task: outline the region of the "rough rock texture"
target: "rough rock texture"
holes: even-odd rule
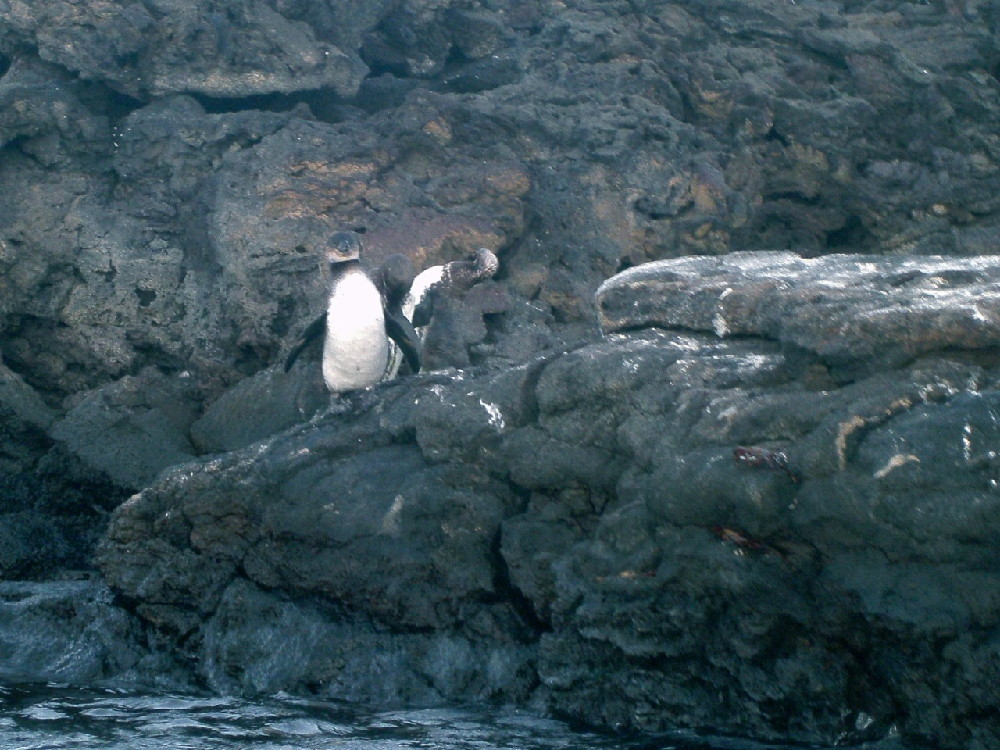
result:
[[[570,593],[601,554],[617,565],[615,517],[674,542],[649,493],[675,474],[694,491],[717,476],[798,495],[829,476],[883,475],[824,498],[828,505],[878,503],[921,518],[924,497],[962,496],[921,473],[945,468],[893,434],[872,448],[885,409],[961,421],[962,399],[928,394],[990,391],[989,304],[976,310],[954,295],[990,292],[992,261],[977,258],[956,276],[925,270],[996,252],[1000,233],[1000,4],[995,0],[391,0],[111,0],[91,2],[0,0],[0,531],[3,575],[36,577],[86,566],[109,509],[134,490],[177,503],[185,470],[255,513],[283,491],[236,478],[251,455],[283,455],[274,437],[351,431],[363,442],[330,449],[362,472],[368,447],[420,467],[422,497],[460,497],[474,506],[455,528],[477,528],[465,547],[445,533],[423,537],[406,554],[441,553],[445,562],[491,553],[450,596],[427,596],[439,621],[392,630],[392,581],[358,587],[373,603],[338,598],[359,581],[346,569],[301,590],[285,582],[287,560],[246,571],[232,561],[280,527],[248,525],[262,536],[231,542],[231,571],[214,559],[176,569],[225,575],[184,618],[175,602],[187,585],[165,578],[150,618],[188,633],[203,674],[221,689],[268,689],[278,683],[365,696],[523,695],[609,725],[716,724],[766,736],[833,737],[835,705],[908,728],[984,745],[990,690],[917,688],[917,673],[992,675],[985,623],[929,637],[932,607],[917,606],[912,633],[858,607],[912,600],[891,589],[904,552],[886,552],[871,531],[830,520],[825,543],[788,519],[763,543],[753,526],[705,531],[696,509],[724,507],[729,485],[705,487],[676,546],[696,545],[684,574],[710,594],[677,632],[719,633],[671,656],[612,636],[612,607],[634,612],[636,632],[660,630],[681,586],[658,575],[593,573],[618,593],[579,595],[589,625],[577,624]],[[450,329],[428,337],[438,374],[387,387],[323,416],[327,398],[302,372],[284,380],[273,368],[325,299],[319,250],[332,229],[362,232],[372,262],[400,250],[422,268],[489,246],[501,259],[498,288],[446,311]],[[803,611],[786,622],[811,645],[782,646],[769,615],[739,610],[738,580],[760,599],[791,610],[791,594],[764,574],[712,580],[709,548],[733,565],[772,565],[785,528],[791,538],[826,551],[837,528],[856,544],[857,558],[884,561],[886,596],[841,596],[836,565],[786,579],[806,592]],[[773,273],[748,290],[748,257],[675,266],[687,292],[662,277],[633,292],[601,295],[607,323],[685,327],[685,338],[598,338],[593,291],[610,275],[650,260],[783,250],[801,257],[767,255]],[[277,676],[265,658],[285,636],[298,655],[340,648],[341,663],[315,661],[308,676]],[[736,439],[788,450],[789,468],[731,463]],[[928,577],[982,569],[976,543],[963,541],[946,564],[930,557]],[[836,269],[862,287],[837,308],[813,277]],[[617,404],[618,387],[633,392],[622,360],[661,383],[632,404]],[[368,500],[385,516],[403,480],[389,471]],[[686,438],[664,448],[688,459],[658,470],[651,452],[669,429]],[[192,511],[187,512],[148,553],[175,555]],[[823,576],[832,576],[830,606],[858,627],[819,620]],[[838,331],[807,327],[861,305],[876,283],[879,293]],[[217,476],[172,466],[226,451]],[[719,425],[698,411],[727,396],[737,403]],[[821,681],[825,697],[797,714],[808,678]],[[632,482],[654,520],[622,510]],[[710,269],[733,278],[733,294],[699,276]],[[373,537],[359,520],[348,545],[365,550]],[[240,601],[270,612],[272,626],[245,617]],[[969,370],[965,382],[934,375],[944,363]],[[906,255],[895,278],[873,257]],[[241,672],[241,649],[255,650],[258,673]],[[609,677],[606,692],[586,693],[590,673]],[[889,502],[884,486],[917,473]],[[811,265],[829,252],[867,256]],[[942,357],[943,343],[976,349]],[[691,665],[665,684],[677,660]],[[631,301],[652,317],[630,319]],[[378,422],[391,404],[395,427]]]
[[[212,403],[198,420],[191,425],[192,439],[202,453],[221,453],[244,447],[306,421],[329,404],[330,397],[322,378],[320,363],[313,363],[305,373],[284,374],[279,368],[270,368],[243,380]]]
[[[17,374],[0,364],[0,428],[3,432],[3,440],[0,444],[0,468],[4,473],[17,474],[31,469],[39,451],[46,445],[46,432],[51,425],[55,416],[36,392]]]
[[[4,0],[0,5],[0,14],[4,18],[2,43],[9,50],[32,46],[40,59],[57,64],[87,80],[98,80],[125,94],[138,98],[184,92],[230,97],[328,87],[342,96],[355,93],[365,70],[356,52],[346,53],[333,44],[316,40],[316,29],[290,15],[283,15],[265,2],[227,1],[195,4],[189,0],[118,1],[91,3]],[[346,38],[368,29],[373,20],[365,13],[327,11],[343,29],[341,35]]]
[[[129,495],[105,479],[95,478],[92,470],[75,457],[55,449],[31,470],[0,470],[0,579],[45,579],[66,570],[76,571],[92,568],[92,550],[106,526],[110,511]],[[33,434],[26,446],[51,445],[41,435]]]
[[[643,261],[688,254],[787,248],[808,256],[839,251],[992,254],[1000,212],[998,38],[997,2],[732,2],[455,0],[333,3],[158,0],[75,3],[5,1],[0,4],[0,167],[0,348],[3,360],[62,419],[57,443],[73,447],[92,442],[69,411],[88,398],[125,426],[158,408],[149,402],[133,407],[119,395],[152,366],[182,384],[192,418],[229,388],[273,363],[322,304],[324,284],[316,255],[331,228],[363,230],[373,261],[394,250],[409,253],[421,268],[487,245],[502,255],[501,278],[515,298],[511,313],[487,319],[487,341],[466,357],[474,365],[507,366],[592,332],[591,292],[609,274]],[[189,419],[163,414],[146,418],[173,432],[140,426],[136,450],[152,456],[164,441],[172,458],[190,450]],[[82,460],[120,485],[138,490],[159,466],[133,470],[127,451]],[[27,452],[29,464],[52,448],[49,440]]]
[[[987,748],[1000,740],[997,537],[1000,505],[1000,359],[994,342],[952,325],[973,311],[996,324],[1000,266],[992,259],[801,258],[783,254],[671,260],[628,271],[606,282],[597,298],[606,322],[635,328],[657,309],[662,329],[619,334],[495,374],[472,372],[417,376],[388,384],[249,448],[175,469],[118,508],[100,554],[101,571],[144,618],[171,633],[211,685],[246,691],[293,689],[371,700],[456,700],[467,697],[524,701],[607,727],[661,731],[680,724],[760,737],[827,743],[878,736],[895,726],[909,739],[933,739],[942,746]],[[860,360],[870,341],[881,366],[857,367],[854,379],[835,378],[849,335]],[[795,317],[795,302],[810,298],[825,278],[823,315]],[[900,339],[899,314],[869,315],[869,310],[897,308],[920,316]],[[739,287],[742,303],[731,327],[724,289]],[[734,459],[740,447],[782,458],[756,464]],[[831,347],[807,346],[833,331]]]
[[[1000,257],[986,256],[963,260],[930,256],[901,259],[870,256],[829,256],[809,261],[791,253],[757,253],[733,253],[707,266],[703,258],[646,264],[615,276],[598,288],[596,298],[602,330],[610,332],[654,326],[714,333],[720,336],[755,336],[777,341],[787,349],[800,349],[835,369],[841,379],[854,379],[860,370],[879,370],[904,364],[925,353],[951,348],[972,352],[1000,347]]]
[[[158,673],[161,685],[171,684],[175,688],[184,684],[182,673],[165,653],[156,658],[141,642],[142,629],[138,620],[113,604],[111,592],[102,584],[84,579],[40,583],[0,582],[0,678],[7,684],[23,681],[41,681],[76,684],[101,684],[113,680],[119,687],[129,680],[139,678],[144,681],[151,675]]]
[[[185,436],[192,423],[199,401],[192,396],[184,375],[172,377],[150,366],[134,376],[125,376],[108,387],[78,395],[63,419],[52,426],[51,435],[67,449],[123,487],[142,486],[152,481],[163,469],[191,459],[196,451]]]

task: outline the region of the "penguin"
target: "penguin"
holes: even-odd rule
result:
[[[288,372],[301,352],[313,340],[324,333],[322,371],[327,390],[337,394],[368,388],[386,377],[390,367],[390,339],[394,341],[414,372],[420,370],[420,341],[410,322],[402,313],[403,299],[414,278],[412,265],[405,256],[391,256],[373,276],[361,265],[362,244],[359,235],[350,231],[337,231],[331,237],[324,255],[330,266],[331,284],[326,311],[305,329],[285,360],[284,371]]]
[[[441,281],[446,264],[431,266],[415,276],[400,299],[400,313],[411,325],[415,309],[420,302],[427,294],[429,289]],[[406,359],[400,347],[390,345],[390,355],[386,375],[387,380],[395,377],[402,363]],[[414,331],[418,339],[422,344],[425,331]]]
[[[389,336],[389,354],[382,380],[395,378],[403,361],[407,362],[411,373],[417,373],[421,366],[420,339],[411,322],[412,311],[404,310],[404,302],[414,283],[415,273],[412,261],[402,253],[388,256],[376,273],[376,283],[383,296],[386,321],[386,329]]]
[[[476,284],[495,275],[499,267],[497,256],[487,248],[479,248],[473,257],[430,267],[415,276],[401,304],[402,315],[413,324],[421,343],[421,365],[426,366],[423,355],[424,345],[430,335],[433,344],[432,348],[441,354],[435,361],[442,366],[448,364],[462,366],[467,363],[462,332],[456,329],[462,326],[456,322],[455,307],[461,307],[462,296]],[[398,370],[399,360],[398,356],[395,364]]]
[[[488,248],[479,248],[471,258],[455,261],[426,269],[416,276],[402,304],[403,313],[418,328],[424,328],[428,325],[433,314],[435,300],[444,296],[457,297],[466,292],[477,283],[494,276],[499,268],[498,257]]]

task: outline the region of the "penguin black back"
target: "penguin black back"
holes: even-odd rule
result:
[[[416,274],[411,260],[403,254],[394,254],[387,257],[376,273],[376,282],[382,291],[387,335],[397,344],[412,373],[419,372],[421,365],[420,340],[411,322],[404,312],[403,307],[404,300],[409,292]],[[393,374],[398,367],[398,358],[396,363],[390,362],[387,369]]]

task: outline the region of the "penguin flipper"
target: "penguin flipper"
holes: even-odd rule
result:
[[[412,316],[412,321],[415,328],[422,328],[428,326],[433,315],[434,304],[437,290],[436,285],[428,288],[414,309]]]
[[[420,339],[411,323],[400,310],[386,310],[385,317],[385,328],[387,334],[398,346],[413,374],[419,372],[421,365],[421,348]]]
[[[287,373],[303,350],[307,346],[314,340],[324,333],[326,327],[327,313],[324,312],[308,325],[303,331],[295,345],[289,353],[285,361],[284,370]]]

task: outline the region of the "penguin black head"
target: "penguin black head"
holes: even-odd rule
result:
[[[331,235],[325,252],[325,256],[328,262],[333,265],[349,261],[359,260],[362,247],[360,237],[357,233],[350,231],[339,231]]]
[[[404,254],[392,254],[384,260],[377,273],[377,281],[389,304],[399,305],[410,289],[416,275],[412,261]]]
[[[474,262],[476,273],[479,279],[483,279],[492,278],[497,272],[499,268],[499,262],[497,257],[494,252],[486,248],[481,247],[476,251]]]
[[[451,288],[454,293],[463,293],[476,283],[494,276],[499,268],[499,263],[496,255],[490,250],[486,248],[479,248],[473,256],[464,260],[454,261],[446,265],[443,277],[444,285]]]

